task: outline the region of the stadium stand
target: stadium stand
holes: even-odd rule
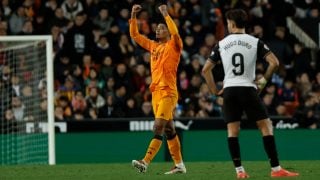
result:
[[[153,115],[149,108],[151,99],[148,87],[150,81],[149,54],[132,41],[128,34],[128,20],[133,2],[142,4],[143,10],[138,16],[141,33],[149,37],[154,36],[154,31],[157,21],[150,21],[158,18],[159,14],[156,10],[157,1],[153,0],[137,1],[125,0],[2,0],[0,6],[0,35],[36,35],[51,34],[53,38],[55,77],[55,91],[56,121],[125,117],[149,117]],[[320,16],[319,1],[312,0],[168,0],[170,14],[177,23],[184,45],[183,55],[179,67],[178,84],[180,95],[179,103],[176,114],[177,117],[223,117],[221,110],[222,98],[211,95],[200,74],[201,69],[213,46],[226,35],[224,12],[231,8],[241,8],[250,14],[247,32],[252,35],[261,38],[275,53],[281,62],[281,66],[278,72],[267,86],[261,96],[269,111],[270,115],[290,117],[304,127],[314,129],[319,128],[320,110],[320,53],[319,46],[311,48],[307,46],[304,41],[293,35],[287,25],[287,18],[308,19],[319,23]],[[1,84],[7,83],[6,71],[9,65],[0,56],[1,76]],[[220,66],[214,73],[220,87],[223,79],[223,70]],[[257,64],[257,77],[265,71],[265,64],[260,60]],[[23,86],[23,76],[19,82]]]

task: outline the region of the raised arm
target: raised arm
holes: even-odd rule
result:
[[[140,12],[142,8],[140,5],[136,4],[132,6],[131,17],[131,18],[129,21],[129,23],[130,37],[137,43],[142,47],[147,50],[150,51],[152,46],[154,42],[151,40],[147,38],[139,33],[138,24],[136,16],[138,12]]]
[[[159,10],[162,15],[164,18],[168,27],[169,32],[173,38],[177,47],[177,48],[182,49],[182,41],[179,34],[178,29],[175,23],[168,13],[167,9],[167,5],[163,4],[159,6]]]

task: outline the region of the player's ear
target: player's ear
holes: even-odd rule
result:
[[[237,28],[235,22],[233,21],[231,21],[231,27],[233,28]]]

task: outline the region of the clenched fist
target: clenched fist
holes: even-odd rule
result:
[[[132,11],[133,13],[137,13],[137,12],[141,11],[142,8],[141,5],[136,4],[132,6]]]

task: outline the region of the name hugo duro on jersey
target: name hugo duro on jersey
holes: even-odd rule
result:
[[[253,46],[249,43],[244,41],[239,40],[237,41],[232,41],[228,43],[223,47],[225,51],[226,50],[234,46],[235,45],[243,46],[247,48],[247,49],[251,49],[252,47]]]

